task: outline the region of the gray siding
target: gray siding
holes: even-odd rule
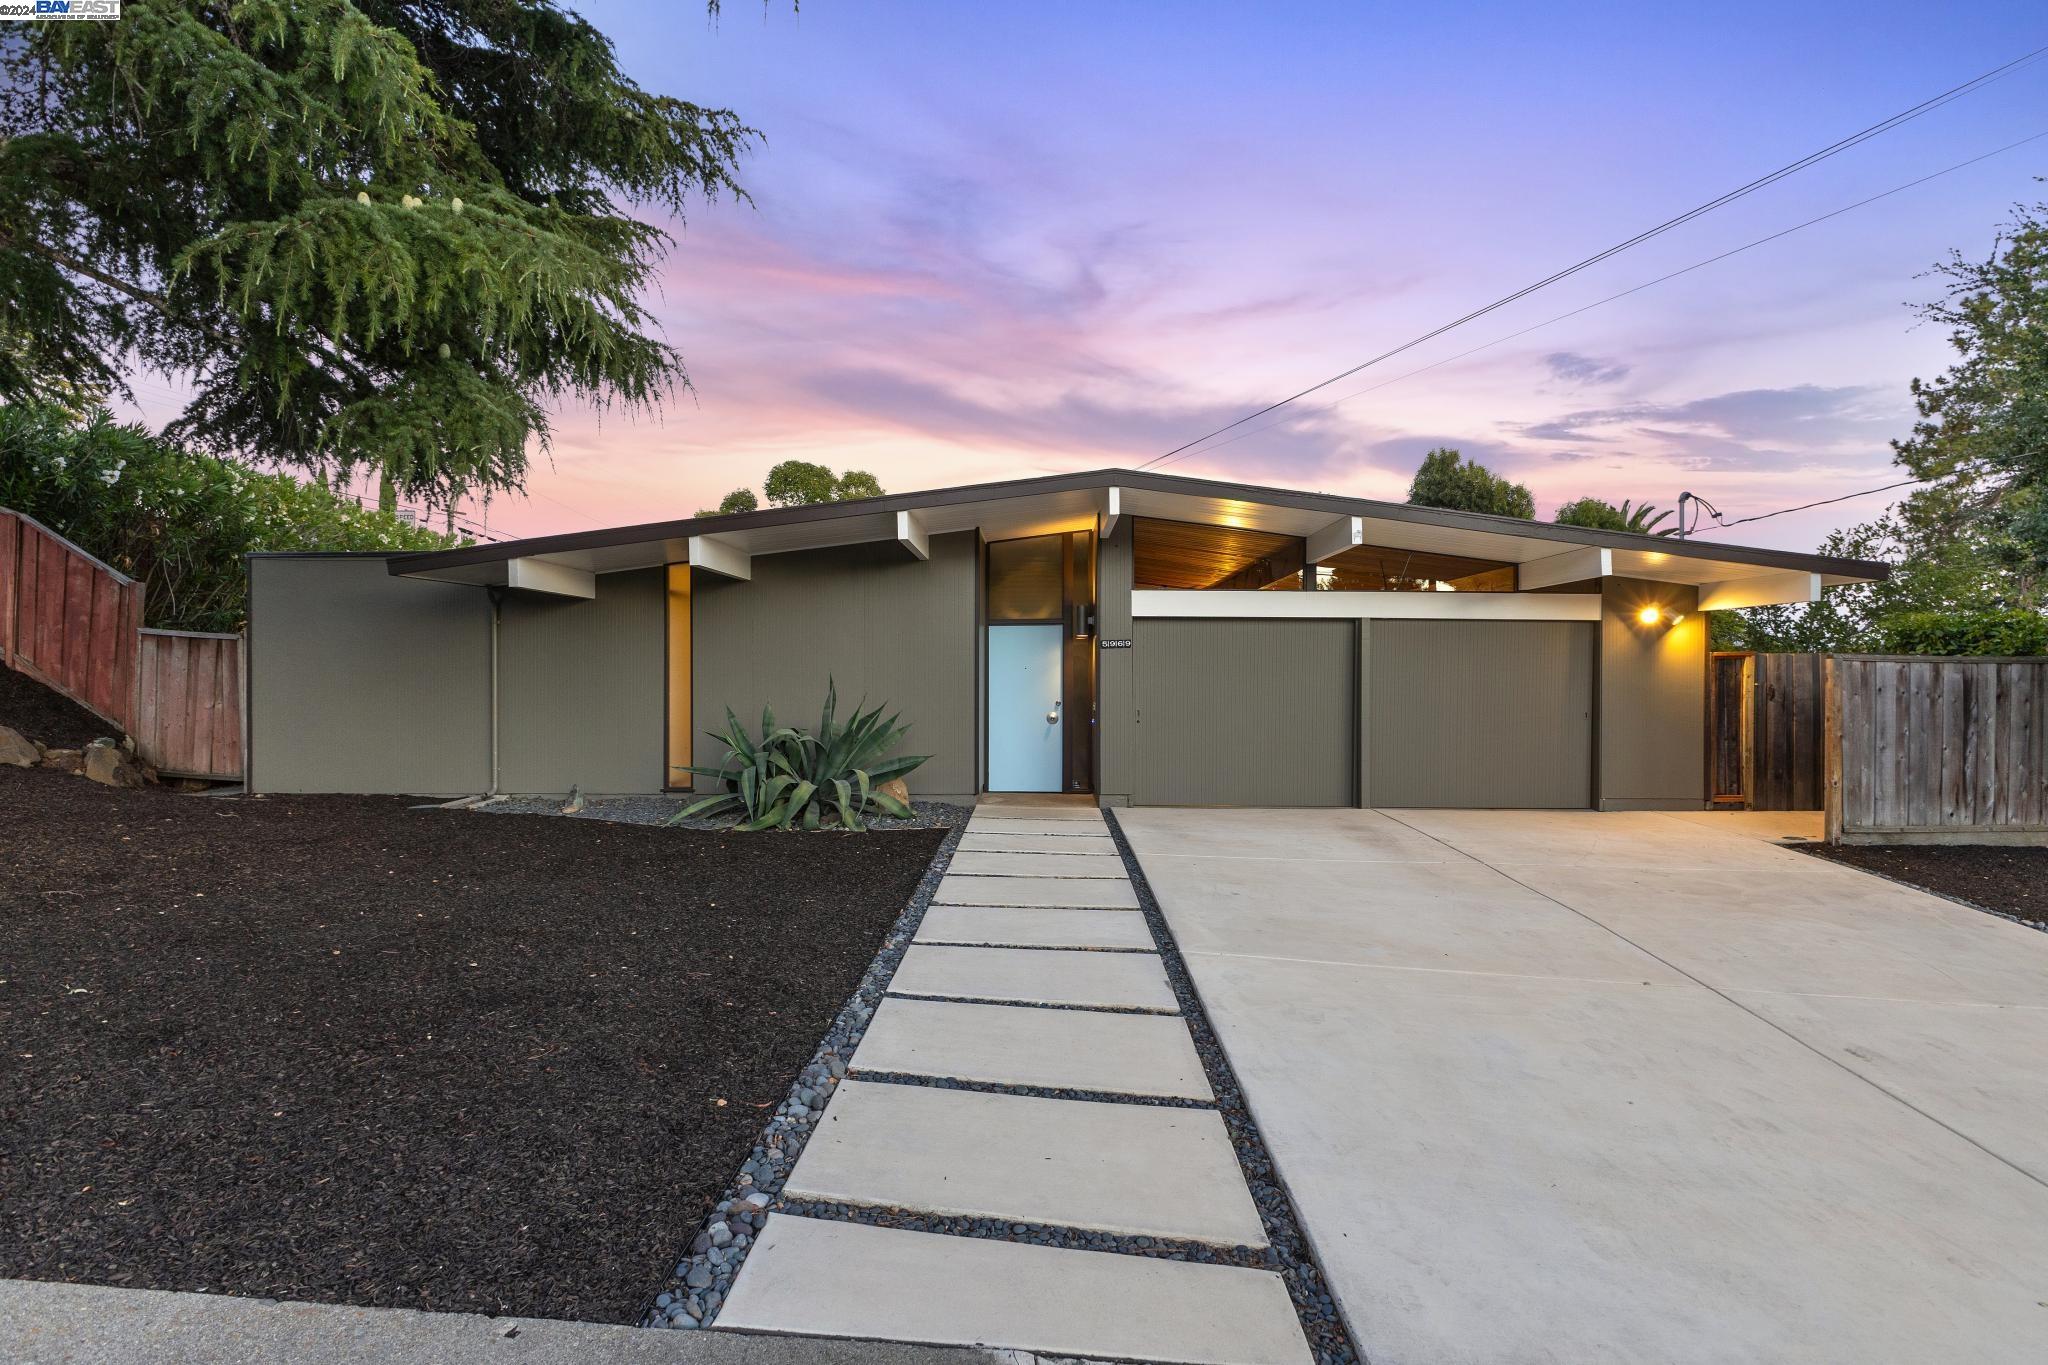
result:
[[[1136,788],[1136,744],[1133,690],[1134,650],[1101,650],[1101,639],[1133,639],[1131,604],[1133,573],[1131,517],[1122,517],[1112,535],[1098,542],[1097,585],[1097,776],[1099,804],[1110,806],[1129,806]]]
[[[659,792],[663,788],[665,755],[665,571],[652,569],[598,576],[595,599],[576,600],[515,593],[505,595],[501,609],[499,647],[499,789],[506,793],[566,793],[573,784],[587,794]]]
[[[1346,806],[1354,803],[1356,626],[1347,621],[1147,619],[1137,622],[1132,651],[1134,672],[1137,766],[1134,800],[1141,804],[1284,806]]]
[[[809,728],[816,724],[829,675],[836,680],[842,713],[861,699],[886,704],[912,726],[906,749],[933,757],[907,778],[914,794],[971,798],[979,789],[979,692],[977,620],[978,535],[967,532],[931,538],[929,562],[912,559],[893,542],[755,557],[752,581],[732,581],[701,571],[693,577],[693,710],[699,731],[722,731],[727,705],[750,727],[757,726],[764,702],[782,719]],[[697,763],[718,763],[722,747],[701,736],[696,743]]]
[[[1590,622],[1378,620],[1369,623],[1366,639],[1369,731],[1366,750],[1367,804],[1390,807],[1586,808],[1592,804],[1593,724],[1597,631]]]
[[[1602,809],[1697,809],[1706,805],[1705,741],[1706,617],[1697,608],[1697,588],[1634,579],[1604,579],[1602,597],[1598,796]],[[1644,628],[1634,620],[1635,613],[1649,603],[1685,616],[1677,626]]]
[[[488,600],[481,588],[393,578],[382,555],[358,556],[255,556],[250,563],[249,693],[250,786],[253,791],[387,793],[454,795],[484,792],[489,786],[490,636]]]

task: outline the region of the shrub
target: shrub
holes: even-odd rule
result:
[[[727,756],[719,766],[689,766],[684,771],[722,781],[725,790],[684,807],[671,821],[735,812],[737,830],[798,827],[812,829],[837,826],[856,831],[865,829],[864,818],[874,810],[906,819],[913,813],[907,805],[877,790],[879,784],[918,768],[929,756],[881,757],[908,733],[893,714],[884,719],[881,706],[863,713],[857,705],[851,721],[835,725],[836,685],[828,679],[828,692],[816,735],[776,723],[771,709],[764,707],[759,740],[751,737],[728,706],[726,732],[707,734],[727,747]]]
[[[51,405],[15,404],[0,407],[0,504],[34,518],[144,585],[144,620],[154,628],[234,632],[246,615],[243,555],[252,551],[380,551],[441,549],[461,543],[287,475],[258,473],[229,461],[185,450],[136,426],[119,424],[103,409],[81,420]]]
[[[1882,652],[1905,654],[2007,656],[2048,655],[2048,615],[2024,609],[1997,609],[1968,612],[1921,611],[1895,614],[1880,625]]]

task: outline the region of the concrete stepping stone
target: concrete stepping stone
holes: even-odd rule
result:
[[[933,897],[932,904],[1064,907],[1138,910],[1138,898],[1127,880],[1044,877],[962,875],[947,872]]]
[[[1091,853],[1033,852],[992,852],[956,849],[946,871],[953,874],[985,876],[1023,876],[1128,880],[1121,858]]]
[[[1114,841],[1108,834],[1075,836],[1010,833],[998,826],[971,827],[962,837],[955,854],[974,852],[1005,852],[1038,855],[1084,855],[1115,858],[1121,863]]]
[[[1073,804],[1057,804],[1035,805],[1005,803],[1001,804],[979,804],[972,810],[975,817],[996,820],[1054,820],[1087,822],[1100,825],[1104,822],[1099,809],[1093,806]]]
[[[992,819],[977,813],[969,819],[968,828],[970,833],[1032,834],[1056,837],[1107,837],[1107,826],[1099,821],[1024,819]]]
[[[865,1070],[1000,1084],[1200,1100],[1214,1098],[1184,1022],[1178,1017],[931,1001],[891,997],[883,1001],[851,1061],[856,1074]]]
[[[935,906],[928,908],[914,941],[922,943],[977,944],[1047,948],[1156,950],[1154,939],[1142,915],[1129,912],[1107,912],[1098,909]]]
[[[784,1187],[785,1197],[901,1208],[929,1214],[987,1218],[1252,1247],[1265,1246],[1264,1232],[1221,1117],[1215,1110],[1062,1099],[852,1080],[841,1082]]]
[[[1282,1280],[1267,1271],[934,1234],[771,1214],[719,1316],[718,1327],[751,1332],[870,1338],[933,1344],[976,1344],[1062,1356],[1225,1365],[1308,1365],[1312,1358]]]
[[[888,988],[890,994],[952,997],[1033,1004],[1145,1010],[1178,1014],[1178,1005],[1156,953],[1091,953],[1019,948],[955,947],[912,943]]]

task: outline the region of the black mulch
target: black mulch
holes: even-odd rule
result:
[[[1815,844],[1804,847],[1810,853],[1878,873],[1981,906],[2032,921],[2048,921],[2048,847],[1954,846],[1832,846]]]
[[[944,831],[749,835],[408,809],[402,798],[304,797],[232,800],[106,789],[60,773],[0,770],[0,1276],[630,1323],[733,1176],[924,873]]]
[[[120,738],[120,729],[19,671],[0,664],[0,724],[54,748],[79,748],[100,737]]]

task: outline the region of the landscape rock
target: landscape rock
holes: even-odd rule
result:
[[[572,785],[568,798],[561,808],[563,814],[576,814],[582,812],[586,807],[586,801],[578,786]]]
[[[0,726],[0,763],[23,768],[36,767],[41,757],[36,746],[18,732],[5,726]]]
[[[101,739],[94,742],[83,751],[83,771],[85,776],[104,785],[130,788],[143,786],[146,780],[142,769],[125,749],[111,740]]]
[[[878,785],[874,790],[883,795],[891,797],[907,806],[909,805],[911,798],[907,785],[901,778],[892,778]]]
[[[53,770],[63,772],[78,772],[83,762],[83,751],[78,749],[52,748],[44,751],[41,766]]]

